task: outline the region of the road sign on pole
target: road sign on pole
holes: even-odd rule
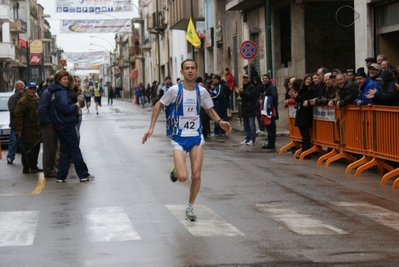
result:
[[[249,40],[243,42],[240,47],[240,54],[242,58],[249,60],[249,59],[253,59],[257,54],[258,50],[256,45],[253,41],[249,41]]]

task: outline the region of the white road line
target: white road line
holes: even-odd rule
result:
[[[291,208],[288,203],[280,203],[261,204],[257,204],[257,209],[261,212],[265,212],[269,214],[273,220],[283,224],[288,228],[294,232],[300,235],[320,235],[343,234],[349,234],[341,229],[325,223],[319,220],[311,218],[312,215],[302,214]]]
[[[0,247],[17,246],[29,246],[33,244],[34,240],[37,223],[38,221],[39,211],[18,211],[13,212],[0,212]]]
[[[374,221],[383,225],[391,228],[399,232],[399,213],[391,211],[387,209],[374,205],[364,202],[332,202],[334,205],[342,207],[354,213],[359,215],[364,216]]]
[[[86,216],[87,222],[87,226],[89,237],[90,242],[116,241],[120,241],[141,240],[141,237],[135,229],[132,223],[122,207],[102,207],[98,208],[92,209],[90,213]]]
[[[198,217],[198,221],[194,222],[190,222],[185,219],[185,213],[186,205],[166,205],[166,208],[179,220],[182,225],[186,227],[191,234],[196,237],[224,236],[234,237],[232,236],[244,236],[244,233],[243,233],[232,225],[228,223],[209,208],[203,205],[194,205],[194,212]]]

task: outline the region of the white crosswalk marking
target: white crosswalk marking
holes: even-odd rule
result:
[[[276,221],[283,224],[288,228],[294,232],[301,235],[317,235],[340,234],[349,234],[343,230],[333,226],[327,224],[319,220],[311,218],[312,215],[302,214],[291,208],[288,203],[284,203],[278,202],[279,203],[261,204],[257,204],[257,209],[261,212],[265,212],[269,214]]]
[[[89,240],[93,242],[110,241],[120,241],[137,240],[141,240],[141,237],[135,229],[129,218],[122,207],[102,207],[93,209],[86,217],[87,221],[87,227],[89,236]]]
[[[334,205],[342,207],[354,213],[359,215],[364,216],[374,221],[383,225],[391,228],[399,232],[399,213],[393,212],[387,209],[378,206],[363,202],[332,202]]]
[[[0,247],[17,246],[29,246],[33,244],[39,213],[39,211],[18,211],[14,212],[0,212]]]
[[[185,213],[186,205],[166,205],[166,208],[180,221],[182,225],[186,227],[191,234],[196,237],[224,236],[244,236],[244,233],[243,233],[232,225],[228,223],[210,209],[203,205],[194,205],[194,212],[198,217],[198,221],[194,222],[190,222],[185,219]]]

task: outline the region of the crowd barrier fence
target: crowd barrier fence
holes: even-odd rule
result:
[[[295,127],[295,122],[296,110],[293,106],[287,107],[288,121],[288,126],[290,143],[282,147],[279,152],[280,155],[289,149],[294,147],[298,148],[293,156],[302,160],[307,156],[316,152],[322,155],[317,160],[318,166],[324,163],[327,167],[333,162],[344,158],[348,163],[345,173],[349,173],[356,168],[355,175],[360,176],[362,172],[376,166],[382,172],[389,171],[382,176],[381,184],[386,184],[388,180],[399,176],[399,168],[392,167],[392,162],[399,162],[399,107],[371,105],[358,107],[353,105],[350,105],[344,108],[314,107],[313,111],[314,115],[311,131],[311,139],[312,145],[309,150],[302,152],[301,147],[301,136],[298,127]],[[392,186],[394,188],[399,188],[399,178],[396,178]]]

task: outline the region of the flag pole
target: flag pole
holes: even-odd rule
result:
[[[191,19],[194,19],[193,2],[193,0],[190,0],[191,17]],[[192,44],[192,58],[195,62],[195,48]],[[194,21],[193,22],[194,24]]]

